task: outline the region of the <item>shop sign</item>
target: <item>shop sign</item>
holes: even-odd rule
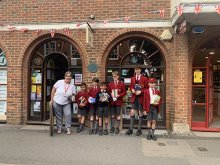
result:
[[[0,70],[0,84],[7,84],[7,70]]]
[[[202,83],[202,71],[198,70],[195,70],[194,73],[194,83]]]
[[[205,30],[204,27],[195,27],[192,29],[192,33],[196,34],[200,34],[204,33]]]
[[[0,67],[2,67],[7,66],[7,62],[4,52],[1,52],[0,55]],[[1,49],[0,48],[0,50],[1,50]]]
[[[86,32],[86,43],[90,45],[92,48],[93,46],[93,31],[89,25],[87,25]]]

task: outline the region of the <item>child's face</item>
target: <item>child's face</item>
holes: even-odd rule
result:
[[[113,80],[116,81],[119,79],[119,76],[115,74],[113,74]]]
[[[141,75],[141,68],[135,68],[135,74],[139,75],[140,73]]]
[[[102,85],[100,86],[101,90],[106,90],[107,86],[106,85]]]
[[[149,82],[149,86],[150,88],[154,88],[156,84],[156,83]]]
[[[92,84],[94,86],[98,86],[98,83],[93,81]]]
[[[86,86],[81,86],[81,90],[84,91],[86,90]]]

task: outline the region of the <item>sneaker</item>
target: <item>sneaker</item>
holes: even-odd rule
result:
[[[119,128],[116,128],[115,133],[115,134],[119,134],[120,130],[119,132]]]
[[[98,133],[98,129],[94,129],[93,132],[94,135]]]
[[[92,135],[93,133],[93,129],[90,129],[89,131],[89,135]]]
[[[142,133],[142,131],[138,129],[136,133],[136,136],[140,136]]]
[[[133,130],[132,129],[128,129],[126,132],[126,135],[130,135],[133,134]]]
[[[110,133],[114,133],[115,129],[113,126],[110,130]]]
[[[108,135],[108,130],[106,128],[103,132],[104,135]]]
[[[99,135],[102,136],[103,134],[103,130],[99,130]]]
[[[62,133],[62,129],[60,128],[58,128],[57,131],[58,134],[61,134]]]
[[[151,133],[148,133],[147,136],[147,140],[151,140]]]
[[[151,137],[153,141],[157,141],[157,139],[155,135],[153,135],[155,134],[151,135]]]
[[[71,129],[69,127],[67,130],[67,135],[70,135],[71,133]]]

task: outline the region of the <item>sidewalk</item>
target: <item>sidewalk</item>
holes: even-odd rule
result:
[[[209,138],[215,139],[219,139],[220,141],[220,132],[204,132],[192,131],[186,134],[175,134],[168,130],[160,130],[156,129],[155,134],[160,138],[174,138],[179,139],[183,138],[198,139],[211,139]],[[32,131],[40,131],[46,132],[47,130],[49,135],[49,126],[41,125],[14,125],[0,124],[0,127],[2,127],[10,129],[10,128],[15,129],[25,130]],[[119,135],[111,134],[108,135],[115,136],[128,136],[126,135],[125,135],[126,129],[122,129]],[[86,127],[82,133],[79,134],[89,134],[89,129],[87,128]],[[142,131],[142,137],[145,137],[147,132],[146,129]],[[76,127],[71,127],[73,133],[77,132],[76,131]],[[130,136],[136,136],[135,134],[136,130],[134,130],[134,134]],[[55,128],[56,130],[56,127]]]

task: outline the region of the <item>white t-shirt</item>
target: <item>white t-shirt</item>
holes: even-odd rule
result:
[[[62,105],[68,104],[70,101],[69,102],[68,97],[74,94],[76,94],[76,90],[74,85],[72,84],[67,84],[63,81],[65,80],[61,80],[57,81],[54,85],[54,88],[56,88],[55,96],[54,97],[54,101],[59,104]]]

